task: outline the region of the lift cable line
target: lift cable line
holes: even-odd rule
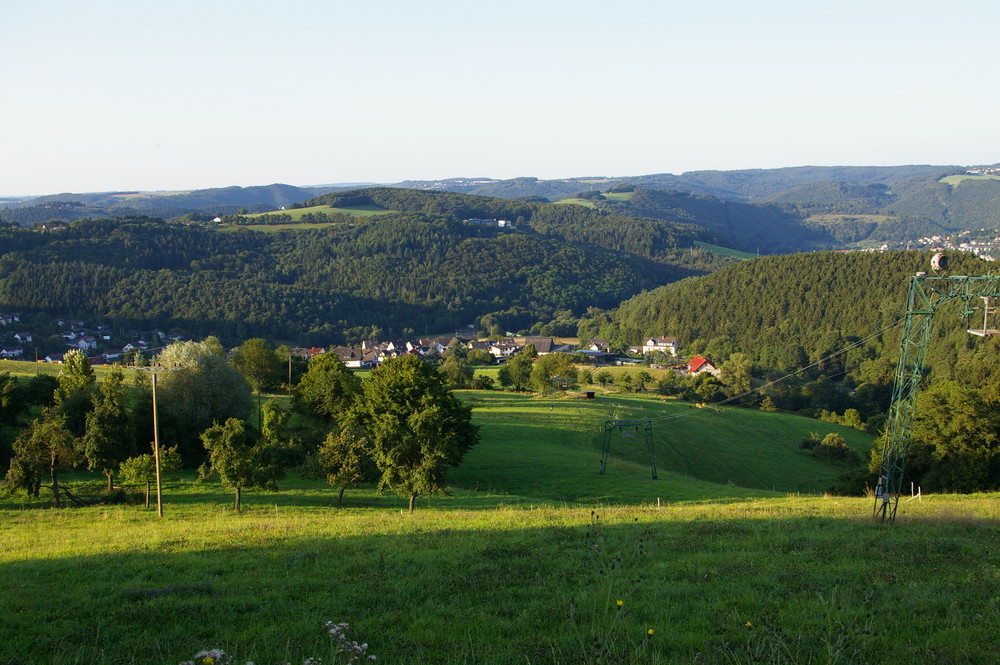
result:
[[[677,413],[648,419],[610,419],[605,421],[601,465],[601,475],[605,473],[613,433],[617,429],[624,437],[630,437],[642,430],[647,447],[652,478],[658,479],[652,433],[652,423],[672,420],[700,415],[701,410]],[[898,320],[858,341],[809,365],[796,370],[756,388],[707,405],[706,408],[712,408],[724,405],[775,385],[835,358],[885,333],[899,325],[904,319]]]
[[[783,382],[840,356],[855,348],[864,344],[873,339],[882,335],[900,325],[905,320],[901,318],[887,326],[851,344],[808,365],[795,370],[762,385],[718,401],[706,404],[706,408],[723,406]],[[651,419],[656,422],[691,417],[699,415],[699,411],[692,412],[687,411],[678,413],[655,417]]]
[[[933,276],[920,271],[910,278],[905,315],[902,319],[827,357],[760,387],[709,405],[714,407],[722,405],[785,380],[839,355],[897,326],[901,321],[903,325],[893,384],[893,390],[883,442],[878,481],[876,485],[873,518],[879,518],[884,522],[894,523],[900,496],[920,388],[924,378],[924,361],[929,344],[932,319],[942,306],[956,300],[962,305],[959,316],[967,320],[966,332],[979,337],[1000,336],[996,323],[997,307],[990,305],[1000,299],[1000,275],[950,276],[940,274],[947,270],[947,257],[939,252],[932,259]],[[663,421],[694,415],[698,412],[666,415],[652,420]],[[977,323],[980,310],[982,314],[982,328],[976,328],[971,322],[974,315]],[[990,316],[994,317],[994,326],[990,326]]]

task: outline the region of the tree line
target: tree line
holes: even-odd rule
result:
[[[290,406],[311,424],[306,441],[289,433],[290,413],[272,400],[263,401],[260,393],[282,373],[287,349],[274,349],[262,338],[251,338],[227,355],[215,338],[199,342],[177,342],[165,348],[149,371],[133,370],[131,380],[119,366],[111,369],[99,383],[86,357],[81,352],[68,352],[61,375],[22,381],[0,374],[0,424],[21,428],[5,456],[7,489],[39,496],[43,487],[51,490],[57,508],[68,499],[80,501],[60,479],[62,472],[82,467],[104,474],[108,484],[102,501],[124,500],[120,481],[147,485],[153,480],[153,459],[147,446],[152,439],[152,389],[150,371],[157,374],[156,396],[163,472],[196,467],[201,478],[217,478],[234,492],[234,509],[239,510],[244,489],[274,489],[288,467],[301,467],[307,476],[325,478],[343,494],[348,485],[366,480],[407,497],[411,512],[418,495],[443,491],[447,468],[459,464],[465,452],[479,440],[478,430],[471,422],[471,410],[454,397],[448,382],[435,366],[410,355],[386,361],[363,383],[332,354],[323,354],[298,371],[296,391]],[[256,394],[256,418],[251,392]]]

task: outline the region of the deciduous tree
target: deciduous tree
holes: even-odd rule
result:
[[[74,349],[65,353],[62,367],[58,377],[58,386],[55,393],[55,402],[58,409],[65,417],[66,425],[73,435],[78,437],[84,434],[86,423],[86,416],[92,406],[92,396],[96,382],[94,371],[87,356],[80,350]]]
[[[564,353],[549,353],[538,358],[531,367],[530,380],[532,387],[537,391],[542,392],[551,390],[553,378],[564,379],[574,384],[576,380],[577,372],[572,355]]]
[[[48,473],[56,507],[61,507],[61,492],[58,479],[58,472],[73,468],[79,460],[73,435],[66,426],[64,415],[53,409],[45,409],[42,418],[32,421],[31,425],[16,438],[13,444],[13,455],[6,478],[10,487],[25,489],[32,496],[39,496],[42,476]]]
[[[106,375],[94,397],[94,409],[86,415],[86,425],[80,448],[89,470],[100,470],[107,477],[107,489],[109,493],[113,490],[113,474],[122,461],[126,459],[135,452],[134,434],[128,406],[123,371],[119,368],[114,368]]]
[[[145,483],[145,507],[149,509],[151,484],[156,481],[155,459],[152,452],[127,459],[119,465],[119,474],[125,483]],[[175,473],[181,469],[182,461],[176,446],[160,450],[160,469],[161,475]]]
[[[976,389],[963,386],[954,381],[943,381],[929,387],[921,393],[912,432],[910,471],[924,488],[939,491],[970,492],[995,488],[1000,480],[1000,414],[996,406],[987,404]]]
[[[224,422],[227,418],[245,418],[250,409],[250,397],[247,384],[238,372],[227,364],[223,349],[212,337],[200,342],[176,342],[165,348],[158,358],[159,364],[180,369],[159,374],[157,395],[161,440],[167,444],[176,444],[187,464],[195,467],[204,458],[204,451],[199,444],[200,434],[216,422]]]
[[[372,459],[370,442],[359,430],[345,428],[338,431],[329,433],[314,455],[308,456],[304,469],[304,474],[311,478],[324,479],[330,486],[338,489],[337,505],[341,505],[345,490],[354,483],[365,481],[374,481],[378,479],[378,471]]]
[[[315,415],[330,423],[336,420],[348,410],[361,390],[361,383],[357,376],[341,362],[334,353],[325,353],[314,357],[309,361],[308,368],[299,383],[293,398],[293,406],[296,411]]]
[[[471,423],[471,409],[457,400],[448,388],[444,379],[436,369],[413,355],[405,355],[388,361],[375,370],[363,384],[363,397],[356,404],[355,417],[372,443],[372,456],[381,474],[380,488],[389,489],[408,497],[410,513],[414,508],[416,497],[422,493],[443,492],[447,467],[459,465],[466,451],[479,440],[478,428]]]
[[[265,442],[255,444],[248,438],[245,422],[235,418],[229,418],[222,424],[215,424],[204,432],[201,438],[208,455],[208,460],[199,471],[199,477],[206,479],[217,475],[223,485],[234,490],[234,511],[241,511],[241,494],[243,489],[275,489],[277,480],[285,475],[279,462],[281,455],[275,455],[274,446]]]

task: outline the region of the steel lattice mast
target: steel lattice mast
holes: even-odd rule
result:
[[[981,299],[986,301],[982,330],[969,330],[977,335],[997,334],[987,328],[990,298],[1000,298],[1000,276],[947,276],[918,273],[910,279],[905,318],[893,386],[892,399],[884,439],[873,516],[880,516],[883,521],[894,522],[902,485],[912,428],[917,406],[917,400],[923,378],[924,361],[929,341],[932,318],[939,308],[947,302],[958,300],[963,304],[961,315],[967,318],[977,310],[973,303]],[[943,255],[935,255],[933,264],[936,269],[944,270],[947,264]]]
[[[652,424],[650,419],[641,420],[631,419],[615,419],[605,421],[603,450],[602,454],[600,474],[604,475],[610,454],[612,433],[616,428],[626,436],[631,436],[641,430],[646,444],[649,460],[651,475],[652,479],[658,479],[652,435]]]

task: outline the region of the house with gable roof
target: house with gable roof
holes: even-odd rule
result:
[[[660,337],[649,337],[644,340],[641,349],[642,355],[660,353],[674,357],[678,356],[679,344],[677,337]]]
[[[713,376],[719,376],[720,372],[713,363],[699,354],[698,354],[689,360],[688,365],[688,374],[692,375],[705,374],[709,374]]]

